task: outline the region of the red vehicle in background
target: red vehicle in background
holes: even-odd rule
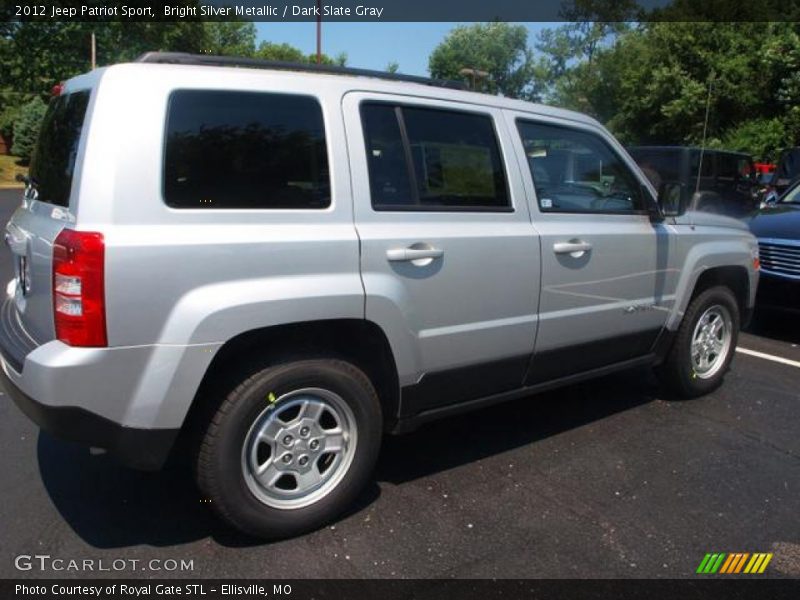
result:
[[[754,167],[759,179],[767,176],[771,177],[774,172],[776,168],[776,165],[772,163],[754,162]]]

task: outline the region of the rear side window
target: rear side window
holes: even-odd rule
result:
[[[167,117],[164,171],[164,195],[167,205],[176,208],[233,209],[320,209],[330,206],[330,187],[324,127],[321,107],[316,99],[306,96],[264,93],[196,90],[178,90],[171,95]]]
[[[416,194],[412,193],[411,184],[411,175],[405,153],[406,149],[403,143],[397,113],[401,109],[387,104],[376,104],[372,105],[364,105],[361,110],[367,144],[371,197],[373,207],[395,207],[416,205]]]
[[[361,108],[369,170],[372,205],[377,210],[511,210],[504,170],[491,116],[455,111],[391,105],[384,103],[364,103]]]
[[[738,156],[719,153],[717,156],[717,174],[718,178],[732,181],[737,179],[739,171],[739,161]]]
[[[90,95],[90,91],[80,91],[56,97],[52,99],[41,126],[38,142],[31,160],[30,175],[39,200],[64,207],[68,207],[73,175],[78,152],[78,148]]]

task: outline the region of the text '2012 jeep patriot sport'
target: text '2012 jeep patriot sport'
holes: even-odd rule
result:
[[[753,306],[758,267],[757,243],[743,225],[721,216],[686,213],[680,202],[659,206],[657,193],[618,142],[596,120],[568,111],[451,88],[426,80],[347,70],[298,68],[202,56],[150,53],[134,63],[99,69],[68,81],[47,110],[23,200],[5,230],[15,266],[0,320],[3,385],[27,415],[53,434],[102,448],[133,467],[159,468],[180,439],[189,441],[200,490],[219,514],[238,529],[265,537],[287,536],[318,527],[348,507],[370,477],[384,431],[399,432],[440,417],[631,366],[652,364],[678,395],[699,396],[718,387],[733,355],[739,327]]]

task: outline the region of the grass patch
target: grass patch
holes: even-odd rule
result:
[[[28,168],[17,164],[18,158],[13,156],[5,155],[0,155],[0,187],[15,186],[19,186],[23,185],[15,181],[15,177],[19,173],[27,175]]]

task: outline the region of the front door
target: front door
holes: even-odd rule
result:
[[[651,222],[647,205],[649,192],[609,135],[589,124],[565,125],[563,121],[509,113],[506,122],[518,132],[517,147],[521,161],[530,167],[525,175],[530,186],[533,223],[541,238],[542,258],[542,280],[539,327],[534,355],[527,377],[527,384],[534,384],[644,356],[650,352],[672,306],[678,271],[669,267],[671,236],[666,225]]]

